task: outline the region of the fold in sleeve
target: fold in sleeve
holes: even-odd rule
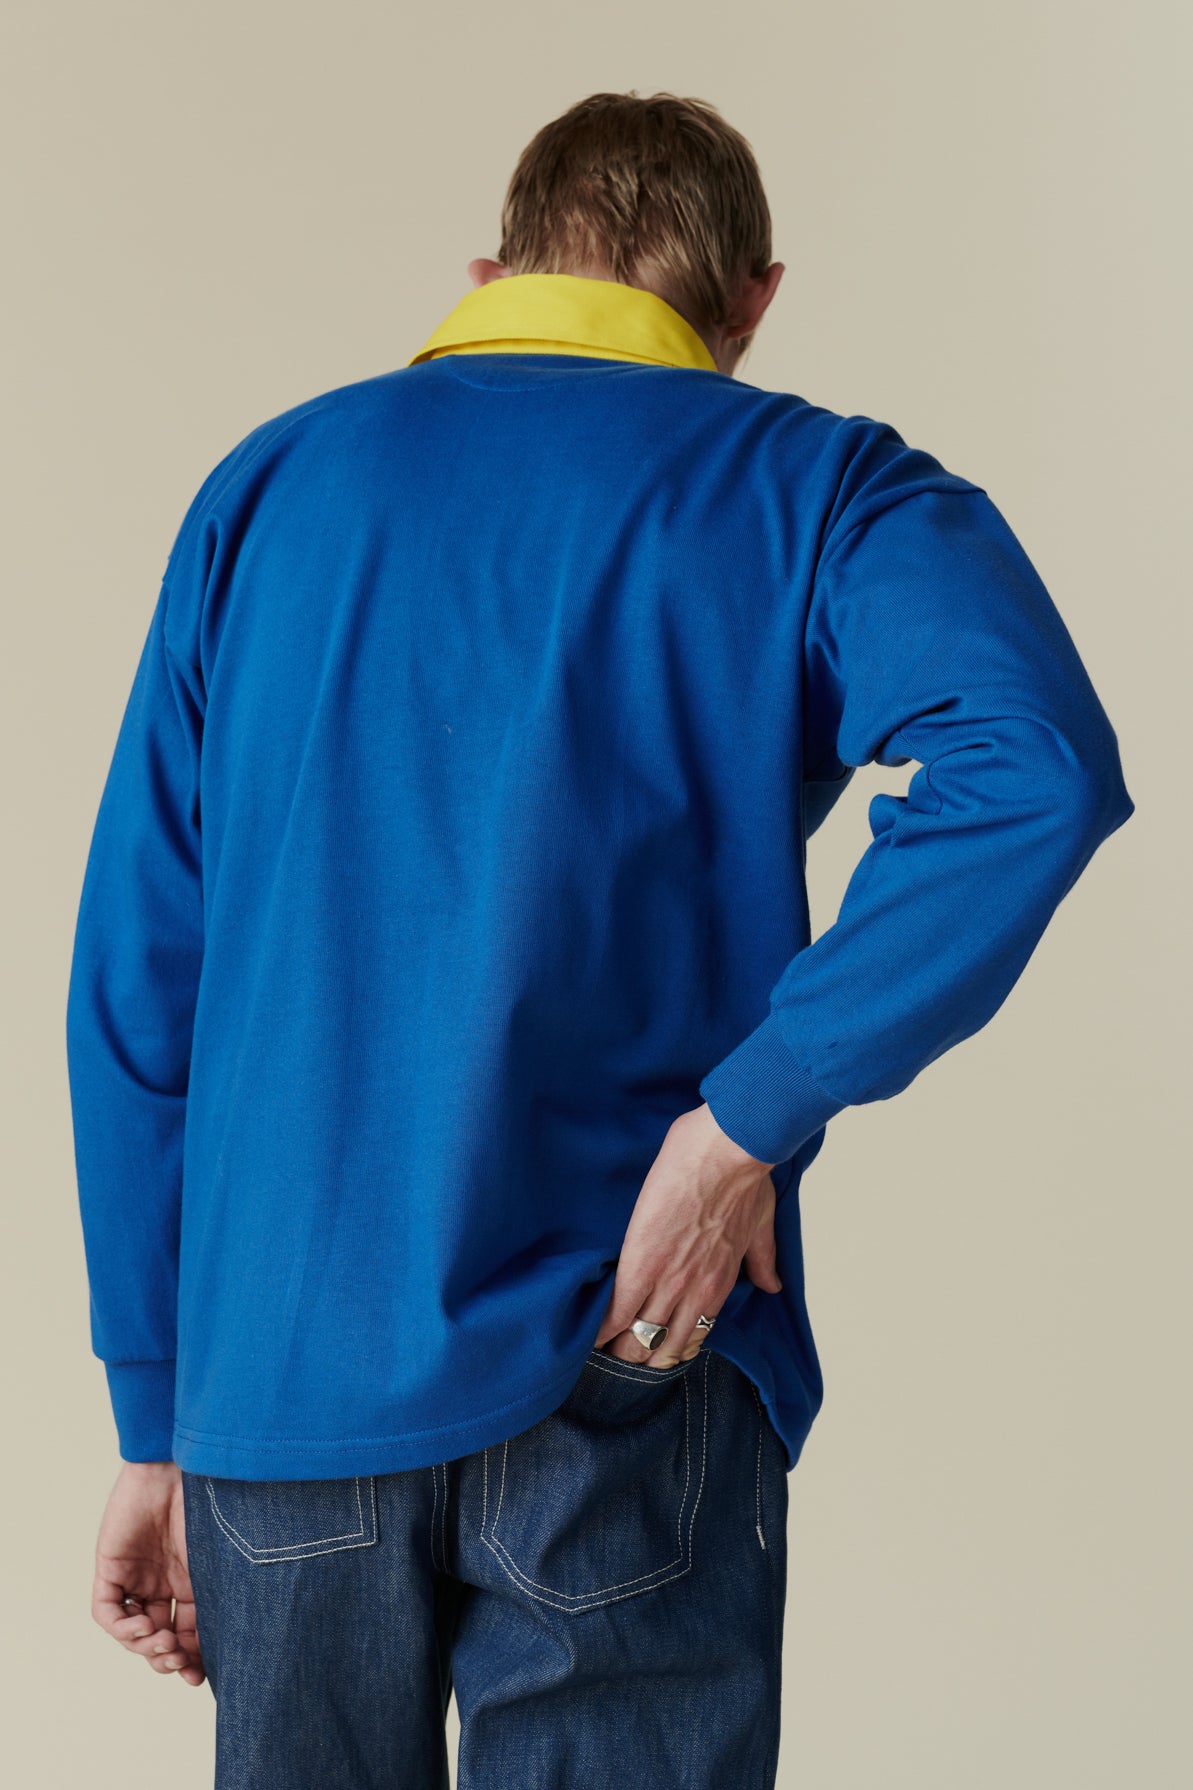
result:
[[[204,696],[199,668],[167,643],[170,585],[163,581],[127,702],[96,817],[79,900],[66,1010],[66,1045],[79,1205],[89,1285],[91,1346],[105,1367],[121,1455],[128,1461],[171,1459],[183,1146],[192,1029],[203,950],[203,915],[198,774]]]
[[[827,531],[808,606],[805,675],[843,776],[868,763],[918,764],[904,797],[879,792],[868,805],[872,841],[851,876],[835,922],[781,970],[762,1022],[700,1081],[700,1091],[723,1130],[750,1154],[773,1165],[786,1160],[845,1106],[893,1097],[941,1054],[985,1025],[1008,996],[1053,914],[1100,844],[1135,811],[1123,779],[1116,736],[1058,611],[1016,536],[985,490],[949,474],[887,427],[874,445],[851,498]]]

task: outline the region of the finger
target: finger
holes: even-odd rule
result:
[[[159,1627],[146,1636],[126,1643],[129,1651],[139,1654],[154,1663],[179,1651],[179,1638],[173,1630]]]
[[[705,1343],[712,1326],[716,1320],[723,1295],[719,1295],[716,1299],[706,1297],[699,1307],[696,1320],[693,1324],[688,1342],[682,1352],[682,1359],[691,1359]],[[678,1309],[675,1322],[678,1328],[684,1321]],[[708,1324],[700,1324],[699,1319],[708,1319]]]
[[[690,1343],[691,1326],[682,1327],[673,1311],[668,1321],[668,1332],[662,1343],[645,1354],[643,1365],[661,1370],[678,1365],[685,1357],[685,1351]]]
[[[670,1367],[691,1359],[699,1352],[705,1332],[695,1330],[681,1348],[672,1346],[673,1338],[678,1336],[678,1330],[671,1329],[665,1344],[648,1356],[643,1365],[661,1368]]]
[[[693,1326],[689,1340],[682,1353],[682,1359],[691,1359],[706,1343],[712,1327],[719,1315],[716,1303],[706,1300],[701,1306],[697,1317],[709,1319],[707,1325],[702,1325],[698,1322]],[[682,1321],[677,1317],[677,1324]]]
[[[117,1640],[126,1645],[149,1639],[157,1632],[156,1626],[143,1615],[134,1614],[117,1620],[107,1626],[107,1631]]]
[[[169,1620],[171,1599],[143,1599],[126,1594],[117,1605],[109,1600],[97,1600],[96,1614],[105,1630],[130,1651],[153,1657],[163,1656],[177,1650],[180,1644],[175,1622]],[[114,1615],[113,1610],[124,1610],[126,1614]],[[162,1611],[166,1613],[167,1620],[160,1620]]]
[[[174,1642],[166,1652],[146,1655],[150,1668],[162,1675],[169,1675],[179,1671],[188,1665],[189,1661],[185,1652]]]
[[[651,1298],[653,1291],[653,1277],[642,1273],[634,1275],[624,1267],[619,1267],[611,1299],[593,1346],[599,1348],[622,1334],[641,1312],[646,1301]]]
[[[188,1645],[187,1639],[175,1625],[159,1627],[150,1635],[132,1645],[130,1650],[139,1653],[155,1670],[171,1672],[197,1662],[197,1636],[194,1647]]]
[[[146,1614],[142,1601],[134,1597],[126,1599],[123,1587],[114,1581],[100,1578],[96,1580],[93,1593],[91,1614],[94,1620],[108,1633],[116,1639],[124,1642],[152,1632],[156,1625]]]
[[[661,1368],[676,1365],[682,1360],[689,1360],[698,1352],[708,1332],[697,1328],[696,1320],[701,1316],[715,1319],[724,1295],[719,1290],[714,1297],[706,1287],[701,1298],[701,1290],[698,1286],[694,1291],[685,1292],[676,1303],[669,1323],[668,1334],[663,1344],[649,1358],[647,1364]]]
[[[180,1624],[178,1630],[178,1647],[185,1657],[185,1661],[178,1673],[188,1684],[202,1683],[206,1675],[201,1648],[196,1629],[193,1625],[188,1628],[185,1624]]]
[[[201,1662],[201,1648],[194,1616],[193,1606],[189,1606],[189,1617],[181,1609],[176,1622],[175,1630],[180,1648],[187,1653],[189,1659],[194,1662]]]
[[[608,1352],[620,1358],[640,1365],[654,1359],[670,1342],[670,1333],[653,1351],[629,1327],[638,1320],[669,1327],[669,1313],[663,1312],[669,1298],[657,1287],[650,1291],[636,1309],[628,1313]]]
[[[692,1296],[688,1296],[685,1307],[682,1292],[668,1292],[664,1287],[657,1287],[651,1297],[631,1322],[641,1319],[652,1324],[665,1325],[665,1337],[652,1349],[628,1327],[618,1340],[620,1357],[642,1365],[663,1368],[672,1367],[696,1354],[705,1333],[695,1329],[695,1314],[685,1321],[684,1310],[692,1306]],[[659,1314],[669,1302],[670,1310],[666,1317]],[[707,1302],[704,1308],[707,1315],[712,1315]]]
[[[205,1676],[196,1630],[182,1627],[172,1634],[163,1633],[154,1637],[154,1647],[145,1654],[150,1666],[160,1673],[184,1677],[187,1683],[201,1683]]]

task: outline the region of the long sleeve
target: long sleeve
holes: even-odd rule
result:
[[[828,519],[809,604],[805,640],[805,687],[820,730],[818,775],[832,779],[831,754],[843,781],[862,765],[919,763],[905,796],[877,793],[868,806],[872,841],[852,874],[835,922],[785,967],[771,991],[767,1016],[699,1085],[722,1129],[760,1161],[784,1162],[844,1107],[894,1096],[947,1049],[974,1033],[994,1015],[1018,979],[1053,913],[1101,843],[1132,815],[1114,733],[1063,621],[1016,536],[984,489],[955,477],[884,424],[853,464],[837,513]]]
[[[95,822],[79,903],[67,1002],[66,1041],[78,1192],[89,1282],[92,1349],[104,1361],[122,1457],[129,1461],[171,1459],[183,1146],[192,1027],[204,946],[198,783],[204,699],[200,670],[168,643],[169,584],[163,581],[122,721]]]

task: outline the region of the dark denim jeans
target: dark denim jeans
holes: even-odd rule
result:
[[[630,1364],[594,1349],[559,1409],[507,1441],[437,1465],[369,1477],[258,1482],[183,1473],[187,1542],[202,1653],[216,1704],[216,1790],[447,1790],[445,1715],[454,1688],[460,1724],[458,1790],[773,1790],[778,1752],[788,1493],[784,1451],[749,1376],[706,1343],[695,1358],[668,1369]]]

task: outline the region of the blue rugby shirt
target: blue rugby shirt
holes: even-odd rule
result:
[[[804,1297],[799,1192],[830,1119],[845,1107],[889,1098],[994,1015],[1096,847],[1132,814],[1113,730],[1051,597],[989,493],[883,423],[722,375],[686,320],[653,293],[568,275],[520,275],[471,291],[406,365],[311,398],[252,429],[203,480],[174,537],[110,763],[82,880],[65,1021],[93,1352],[104,1361],[122,1456],[242,1479],[328,1477],[420,1467],[503,1440],[556,1409],[578,1377],[606,1309],[631,1208],[671,1121],[705,1099],[727,1134],[774,1169],[780,1294],[738,1277],[708,1341],[754,1379],[794,1467],[824,1392]],[[810,940],[806,843],[859,766],[914,764],[906,794],[870,800],[871,835],[832,926]]]

